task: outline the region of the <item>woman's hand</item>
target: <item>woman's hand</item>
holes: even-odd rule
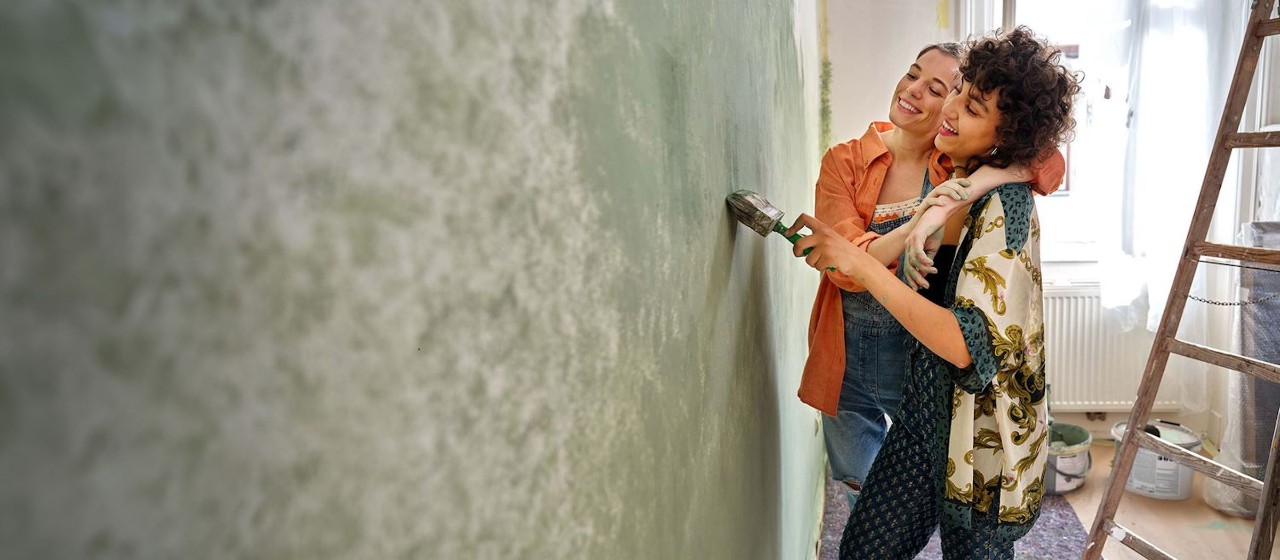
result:
[[[795,256],[804,258],[809,266],[819,270],[837,270],[850,276],[857,265],[859,254],[865,255],[864,251],[842,236],[831,227],[808,214],[801,214],[787,231],[785,235],[790,236],[796,234],[803,228],[807,228],[812,232],[793,244],[793,252]]]
[[[905,241],[902,263],[907,284],[915,289],[929,288],[929,284],[925,279],[925,275],[937,273],[933,260],[941,244],[949,214],[948,210],[958,207],[954,202],[966,202],[969,198],[968,187],[972,186],[969,180],[961,178],[946,181],[934,188],[917,207],[916,212],[906,227],[910,228]],[[936,210],[930,211],[933,207],[942,207]]]
[[[911,232],[907,237],[901,264],[906,282],[911,287],[916,290],[929,288],[929,283],[924,278],[928,275],[935,274],[939,271],[933,265],[933,260],[941,245],[947,219],[945,212],[939,210],[933,212],[919,223],[919,227]]]

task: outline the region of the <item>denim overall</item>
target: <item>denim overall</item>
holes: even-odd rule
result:
[[[845,483],[851,510],[860,495],[862,486],[875,457],[884,442],[888,427],[885,416],[895,414],[901,399],[906,368],[907,344],[911,339],[905,328],[868,291],[849,292],[841,290],[845,331],[846,365],[836,417],[823,416],[825,442],[833,479]],[[910,214],[892,220],[871,224],[869,230],[883,235],[910,221]],[[922,197],[933,189],[926,171],[922,188]],[[898,278],[904,279],[904,271],[899,267]],[[849,483],[857,485],[856,491]]]

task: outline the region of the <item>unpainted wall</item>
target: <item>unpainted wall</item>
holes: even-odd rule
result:
[[[730,220],[723,198],[738,187],[759,190],[792,216],[811,207],[817,156],[815,11],[811,2],[708,0],[677,2],[557,0],[533,3],[480,0],[354,2],[19,1],[0,11],[0,396],[0,540],[4,558],[761,558],[801,558],[812,552],[822,461],[814,414],[795,399],[814,277],[777,236],[762,240]]]

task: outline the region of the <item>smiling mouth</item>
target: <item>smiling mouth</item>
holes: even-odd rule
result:
[[[952,127],[948,121],[944,119],[942,122],[941,128],[943,131],[952,135],[958,135],[958,131],[953,127]]]
[[[897,104],[900,108],[907,112],[911,114],[918,114],[922,112],[919,109],[903,100],[899,97]]]

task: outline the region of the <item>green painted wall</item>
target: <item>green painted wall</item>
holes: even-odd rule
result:
[[[478,0],[352,2],[17,0],[0,12],[0,444],[0,540],[5,558],[450,558],[801,558],[812,552],[822,458],[814,413],[795,399],[815,275],[791,257],[782,238],[761,239],[730,220],[723,197],[739,187],[762,191],[790,215],[811,207],[818,148],[814,2],[707,0],[680,2],[561,0],[531,3]]]

